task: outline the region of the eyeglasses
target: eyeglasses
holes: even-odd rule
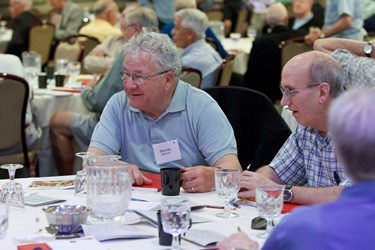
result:
[[[315,85],[310,85],[306,87],[302,88],[294,88],[296,89],[290,88],[284,88],[286,89],[280,88],[280,89],[283,94],[290,99],[300,92],[302,90],[307,89],[321,85],[319,84],[313,84]]]
[[[170,70],[166,70],[152,75],[144,76],[140,75],[130,74],[128,72],[124,71],[125,72],[120,72],[120,77],[123,82],[129,81],[130,76],[134,84],[139,85],[144,84],[144,83],[146,80],[151,78],[157,76],[161,75],[169,71]]]

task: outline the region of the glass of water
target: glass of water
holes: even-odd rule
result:
[[[41,55],[36,52],[31,51],[31,52],[26,51],[22,53],[22,60],[24,68],[25,74],[25,78],[28,82],[29,84],[37,86],[38,84],[38,76],[41,71]]]
[[[81,69],[81,63],[79,62],[73,61],[75,62],[69,62],[68,65],[69,83],[73,85],[76,85],[77,81],[77,77],[80,73]]]
[[[240,169],[226,169],[218,166],[215,170],[215,189],[218,196],[219,197],[225,200],[225,207],[223,212],[216,214],[216,216],[224,218],[231,218],[238,217],[238,214],[231,211],[229,205],[230,200],[236,197],[239,190],[239,185],[241,174]]]
[[[268,238],[271,233],[273,229],[273,219],[280,216],[283,206],[283,186],[262,186],[256,188],[256,201],[257,207],[259,211],[259,216],[264,218],[267,220],[267,224],[266,231],[257,235],[257,237],[264,239]]]
[[[161,218],[164,232],[173,235],[172,245],[172,249],[176,250],[180,249],[179,240],[179,235],[185,233],[188,229],[190,225],[190,205],[188,200],[182,197],[175,197],[171,198],[166,198],[161,201]]]

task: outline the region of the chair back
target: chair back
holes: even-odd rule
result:
[[[0,156],[0,164],[15,163],[22,164],[26,167],[30,166],[25,134],[25,117],[29,94],[29,86],[24,79],[7,73],[0,73],[0,139],[0,151],[5,151],[10,148],[20,145],[20,152]]]
[[[29,34],[29,43],[28,50],[30,51],[34,51],[40,54],[41,56],[41,64],[44,65],[48,62],[49,56],[50,58],[51,47],[54,41],[54,25],[51,24],[46,22],[34,26],[30,29]]]
[[[215,49],[215,51],[218,51],[218,47],[219,47],[217,42],[213,39],[211,38],[207,38],[207,36],[205,39],[206,43],[207,43]]]
[[[231,54],[229,54],[224,60],[223,58],[223,62],[219,70],[217,81],[217,86],[228,86],[230,82],[233,71],[235,55]]]
[[[73,44],[66,42],[60,42],[58,46],[56,48],[54,58],[54,62],[59,59],[66,59],[70,61],[80,61],[81,57],[82,57],[83,49],[82,45],[78,43],[73,43]]]
[[[205,12],[210,22],[211,21],[223,21],[224,18],[224,14],[222,10],[210,10],[212,11],[207,11]]]
[[[222,87],[215,87],[203,89],[216,100],[227,117],[233,128],[237,144],[238,157],[242,167],[244,170],[251,163],[251,170],[255,170],[261,166],[269,164],[289,136],[291,132],[288,126],[268,98],[259,92],[247,88],[232,86],[226,86]]]
[[[181,71],[180,78],[183,81],[188,83],[197,88],[201,88],[200,87],[202,80],[202,74],[200,70],[193,68],[185,66],[183,66]]]
[[[303,42],[286,41],[281,44],[282,47],[281,52],[281,70],[287,62],[293,57],[299,54],[313,50],[312,46],[307,45]]]

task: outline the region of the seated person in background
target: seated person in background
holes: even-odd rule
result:
[[[295,17],[290,18],[287,26],[295,30],[302,30],[306,32],[307,35],[309,32],[309,28],[312,27],[317,27],[321,28],[324,24],[324,20],[316,16],[312,11],[313,6],[314,4],[314,0],[294,0],[293,2],[292,9],[294,16]],[[319,5],[316,6],[320,6],[322,12],[324,12],[324,8]]]
[[[217,51],[223,59],[228,56],[228,55],[227,51],[226,51],[218,38],[209,26],[206,30],[205,32],[206,38],[210,38],[214,40],[216,43],[218,47]],[[197,8],[196,4],[196,0],[176,0],[175,2],[176,12],[182,9],[189,8]],[[173,39],[172,32],[173,27],[174,29],[174,21],[170,23],[165,25],[161,28],[161,33],[167,34],[169,37]]]
[[[301,204],[312,204],[328,202],[336,199],[343,188],[351,184],[345,173],[343,166],[337,159],[328,129],[328,109],[332,100],[342,92],[345,80],[344,72],[340,64],[330,56],[324,53],[316,51],[311,51],[293,57],[284,67],[282,73],[281,85],[283,93],[281,104],[283,106],[287,105],[299,124],[282,147],[269,165],[259,168],[256,172],[244,171],[241,178],[240,187],[248,190],[238,192],[238,196],[243,198],[254,197],[256,187],[263,184],[272,185],[286,185],[285,189],[289,195],[286,201]]]
[[[362,4],[362,17],[364,21],[363,27],[369,34],[370,35],[374,35],[375,33],[375,1],[373,0],[361,0]]]
[[[124,62],[121,76],[125,92],[116,93],[108,102],[95,129],[90,144],[89,151],[99,154],[120,154],[123,161],[129,163],[129,173],[132,177],[133,183],[139,184],[151,182],[139,170],[159,172],[161,167],[181,167],[183,172],[181,177],[184,181],[182,187],[188,192],[209,192],[214,186],[214,177],[215,167],[219,166],[230,168],[241,169],[237,156],[236,143],[232,127],[217,103],[205,92],[179,80],[181,69],[181,61],[178,50],[167,35],[153,32],[139,34],[124,45]],[[164,156],[159,152],[164,149],[169,149],[171,154],[169,158]]]
[[[13,30],[12,37],[7,46],[5,53],[10,54],[16,55],[18,57],[22,60],[22,52],[28,51],[29,43],[29,32],[31,27],[40,23],[40,21],[38,17],[30,11],[32,7],[32,0],[9,0],[9,11],[11,18],[11,23],[10,28]]]
[[[166,24],[172,22],[174,18],[175,6],[175,0],[155,0],[157,1],[152,1],[152,6],[157,16],[159,24],[159,29],[165,25]],[[150,4],[151,0],[137,0],[139,4],[143,7],[151,7]]]
[[[271,5],[268,9],[266,16],[267,23],[272,28],[270,33],[259,36],[254,40],[247,64],[247,70],[243,79],[243,86],[259,91],[266,95],[270,100],[274,102],[281,99],[281,95],[279,87],[280,85],[281,63],[281,50],[279,46],[282,41],[297,37],[302,36],[306,33],[304,31],[294,30],[288,27],[287,28],[288,18],[288,14],[285,6],[280,3],[276,3]]]
[[[346,80],[345,89],[347,90],[353,88],[370,88],[375,86],[375,59],[375,51],[374,44],[369,44],[363,41],[359,41],[347,39],[333,38],[329,38],[325,39],[318,39],[314,44],[314,49],[330,54],[334,58],[342,65],[346,76]]]
[[[125,41],[128,39],[130,34],[125,31],[129,28],[127,23],[131,24],[130,20],[135,19],[130,16],[139,16],[143,9],[139,7],[138,11],[128,17],[128,21],[126,21],[127,15],[133,10],[137,8],[134,4],[124,9],[121,16],[120,23],[120,27],[122,34],[110,36],[101,43],[96,46],[84,59],[84,67],[89,73],[94,74],[103,74],[109,69],[113,62],[113,61],[120,53]]]
[[[82,35],[85,35],[97,38],[101,43],[108,37],[114,35],[120,35],[121,31],[117,28],[113,26],[117,23],[118,5],[112,0],[99,0],[95,3],[94,8],[95,20],[90,22],[81,28],[78,33]]]
[[[41,128],[39,128],[33,119],[33,115],[31,111],[32,88],[29,84],[29,100],[26,111],[25,122],[26,126],[25,130],[26,138],[26,142],[29,150],[35,148],[42,133]],[[11,74],[19,77],[24,78],[24,71],[23,66],[19,58],[13,55],[5,54],[0,54],[0,72]],[[13,147],[5,150],[0,151],[0,155],[6,155],[23,151],[19,144],[17,147]],[[6,121],[1,121],[4,122]]]
[[[311,46],[316,40],[320,38],[331,37],[344,38],[356,40],[363,40],[363,36],[361,31],[363,24],[361,9],[361,5],[360,1],[356,0],[326,0],[324,26],[323,30],[316,30],[312,32],[305,36],[305,42]]]
[[[223,12],[224,18],[223,16],[224,22],[224,33],[227,38],[232,31],[233,33],[236,26],[238,13],[243,3],[242,0],[224,0],[223,3]]]
[[[214,86],[216,83],[218,71],[222,63],[222,59],[218,53],[205,41],[205,30],[207,29],[209,22],[205,13],[197,9],[187,8],[176,12],[175,17],[174,27],[172,31],[173,39],[177,47],[184,49],[181,54],[182,65],[201,70],[202,78],[201,88],[206,88]]]
[[[55,39],[60,41],[65,39],[70,36],[77,34],[82,22],[84,15],[84,10],[80,6],[80,5],[67,0],[49,0],[51,6],[61,12],[61,15],[55,27]]]
[[[352,90],[337,98],[333,103],[329,111],[329,125],[330,133],[335,144],[335,150],[340,161],[344,164],[345,170],[352,179],[355,184],[344,189],[337,201],[327,204],[296,209],[289,215],[284,217],[274,230],[263,246],[262,250],[286,249],[290,250],[329,249],[359,249],[363,250],[372,249],[375,243],[373,235],[375,226],[371,218],[375,218],[375,155],[373,151],[375,144],[375,131],[373,126],[375,115],[375,89],[369,90]],[[216,245],[221,250],[238,249],[257,250],[257,243],[248,238],[244,232],[232,235]]]
[[[60,175],[69,175],[73,173],[74,154],[73,139],[77,141],[83,152],[86,151],[95,127],[99,120],[100,115],[109,99],[114,93],[123,90],[123,85],[119,75],[121,71],[124,57],[121,51],[114,61],[107,74],[95,85],[90,84],[81,92],[81,96],[84,106],[92,113],[86,114],[75,113],[66,111],[58,112],[51,118],[50,125],[50,131],[52,147],[58,171]],[[157,29],[158,23],[156,16],[153,10],[149,8],[141,7],[131,11],[135,13],[126,19],[131,24],[122,32],[126,41],[140,33],[143,28]]]

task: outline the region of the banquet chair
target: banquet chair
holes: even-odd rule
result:
[[[297,42],[292,40],[290,41],[282,42],[281,47],[281,70],[287,62],[293,57],[299,54],[313,50],[313,47],[305,44],[304,42]]]
[[[224,15],[224,14],[222,10],[210,10],[212,11],[207,11],[205,12],[210,22],[211,21],[223,21]]]
[[[81,57],[82,57],[83,49],[82,45],[78,43],[75,43],[71,44],[67,42],[60,42],[58,46],[56,48],[54,56],[54,62],[59,59],[66,59],[70,61],[80,61]]]
[[[71,44],[76,44],[78,43],[81,47],[82,45],[82,51],[79,61],[83,61],[83,60],[90,52],[93,49],[100,43],[98,39],[97,38],[86,35],[82,35],[80,34],[78,35],[73,35],[68,37],[65,41],[70,43]],[[81,73],[85,74],[89,73],[83,68],[85,67],[81,67]]]
[[[224,60],[223,58],[223,62],[219,70],[218,75],[216,86],[228,86],[230,82],[233,71],[235,55],[231,54],[229,54]]]
[[[183,66],[181,71],[180,78],[183,81],[188,83],[197,88],[201,88],[200,87],[202,80],[202,74],[200,70],[193,68],[185,66]]]
[[[216,51],[218,51],[218,47],[219,47],[217,42],[212,38],[207,38],[207,36],[205,39],[206,43],[207,43],[212,46],[215,50]]]
[[[7,149],[19,146],[19,152],[7,154],[0,154],[0,165],[12,163],[25,165],[23,169],[19,169],[15,174],[19,177],[28,177],[28,171],[30,168],[30,162],[34,161],[36,155],[34,150],[28,150],[26,142],[25,127],[25,117],[29,94],[29,86],[24,79],[7,73],[0,73],[0,151],[5,153]],[[0,170],[0,178],[8,178],[8,173],[4,170]]]
[[[29,32],[29,43],[28,50],[30,51],[34,51],[40,54],[41,56],[41,63],[42,65],[46,65],[50,56],[51,48],[52,45],[54,41],[54,25],[51,24],[46,22],[43,22],[42,24],[36,25],[32,27],[31,28]]]
[[[237,143],[238,157],[244,171],[248,165],[251,164],[251,170],[254,171],[261,166],[269,164],[289,136],[291,132],[288,126],[270,101],[266,96],[259,92],[246,88],[234,86],[221,86],[203,89],[215,99],[227,117],[233,128]]]

